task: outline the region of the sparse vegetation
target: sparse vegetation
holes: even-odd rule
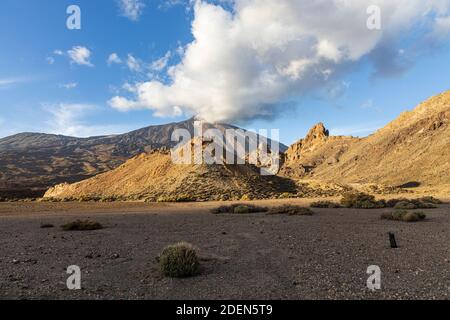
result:
[[[177,277],[177,278],[193,276],[197,274],[199,266],[199,261],[196,250],[191,244],[184,242],[168,246],[163,250],[159,257],[160,271],[163,276],[170,277]]]
[[[394,209],[401,209],[405,210],[410,209],[417,209],[417,205],[409,201],[400,201],[395,204]]]
[[[390,207],[398,209],[425,209],[436,208],[436,204],[442,204],[442,201],[431,196],[427,196],[422,198],[414,199],[405,199],[407,198],[391,199],[387,201],[386,202],[386,207]]]
[[[53,224],[45,223],[46,224],[42,224],[41,223],[40,228],[46,229],[44,228],[53,228],[54,226]]]
[[[389,220],[399,221],[410,222],[415,222],[423,220],[426,218],[426,214],[422,212],[413,212],[405,210],[398,210],[388,213],[383,213],[381,216],[382,219]]]
[[[279,197],[279,198],[284,199],[295,198],[296,195],[292,193],[288,192],[286,192],[282,193]]]
[[[417,200],[420,200],[421,202],[435,204],[442,204],[443,202],[439,199],[435,198],[431,196],[427,196],[423,197]]]
[[[313,215],[314,213],[313,211],[308,208],[303,207],[294,205],[285,204],[285,205],[270,208],[270,209],[267,214],[276,214],[295,215]]]
[[[261,207],[248,204],[234,204],[230,205],[227,205],[212,209],[211,212],[215,214],[223,214],[227,213],[232,214],[241,214],[254,213],[258,213],[267,212],[269,208],[263,207]]]
[[[250,213],[250,207],[245,205],[238,205],[240,206],[236,206],[233,210],[233,213],[236,214],[245,214]]]
[[[75,221],[67,223],[61,226],[61,228],[65,231],[86,231],[102,229],[103,227],[99,222],[88,220],[75,220]]]
[[[393,207],[396,209],[427,209],[436,208],[436,205],[432,203],[426,202],[424,202],[420,199],[409,199],[411,200],[406,199],[402,199],[396,203]]]
[[[342,206],[337,203],[330,201],[319,201],[311,203],[310,207],[315,208],[342,208],[340,207]]]
[[[251,198],[248,194],[244,194],[241,198],[240,200],[243,201],[247,201],[251,200]]]
[[[344,193],[342,200],[341,198],[341,203],[344,207],[349,208],[373,209],[378,208],[384,208],[386,204],[384,200],[377,201],[374,196],[365,193],[359,192]]]
[[[188,195],[184,195],[184,194],[182,195],[175,195],[165,196],[161,196],[157,198],[157,202],[193,202],[197,200],[193,198]]]

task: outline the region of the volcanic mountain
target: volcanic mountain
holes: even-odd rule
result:
[[[310,178],[325,181],[332,181],[342,183],[377,183],[391,185],[437,185],[450,183],[450,90],[424,101],[412,111],[402,113],[398,118],[368,137],[362,139],[350,137],[331,137],[322,124],[316,125],[305,138],[292,145],[286,153],[286,160],[280,175],[293,178]]]
[[[79,138],[56,135],[36,133],[23,133],[0,139],[0,196],[12,197],[29,196],[40,196],[50,187],[56,184],[66,182],[70,183],[80,181],[103,172],[116,168],[132,157],[143,153],[158,149],[170,148],[178,143],[170,140],[175,129],[185,129],[194,135],[194,118],[182,122],[146,127],[126,134],[85,138]],[[203,130],[214,128],[223,132],[227,129],[237,129],[237,127],[226,124],[212,124],[204,123]],[[281,144],[279,150],[284,151],[288,148]]]
[[[262,176],[258,167],[250,164],[177,164],[173,162],[170,152],[156,150],[152,152],[134,157],[114,170],[104,173],[83,181],[72,184],[61,184],[49,189],[43,198],[66,199],[115,199],[160,201],[219,200],[260,199],[278,197],[282,192],[297,193],[297,186],[289,179],[276,176]]]

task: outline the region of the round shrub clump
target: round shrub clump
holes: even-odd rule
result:
[[[415,222],[420,220],[419,216],[416,214],[412,212],[409,212],[405,214],[402,218],[403,221],[408,222]]]
[[[323,201],[319,201],[311,203],[310,207],[315,208],[340,208],[342,207],[338,204],[334,202],[330,201],[325,201],[321,200]]]
[[[75,221],[67,223],[61,226],[61,228],[65,231],[89,231],[102,229],[103,227],[100,223],[95,221],[89,220],[75,220]]]
[[[377,201],[373,195],[368,194],[360,192],[350,192],[344,194],[341,200],[341,203],[344,207],[349,208],[372,209],[380,208],[384,208],[386,205],[385,201]]]
[[[236,206],[233,210],[233,213],[236,214],[245,214],[250,213],[250,208],[248,206],[244,205],[238,205],[240,206]]]
[[[382,219],[409,222],[415,222],[424,220],[426,217],[425,213],[421,212],[413,212],[405,210],[396,210],[396,211],[389,213],[383,213],[381,216]]]
[[[180,278],[193,276],[197,274],[199,266],[199,261],[196,250],[191,244],[183,242],[165,247],[159,257],[160,269],[162,275],[168,277]]]
[[[414,203],[406,201],[399,201],[394,207],[394,209],[416,209],[417,207]]]
[[[314,215],[314,212],[308,208],[305,208],[300,206],[285,204],[285,205],[274,207],[269,210],[268,214],[282,214],[294,216],[295,215],[304,215],[309,216]]]

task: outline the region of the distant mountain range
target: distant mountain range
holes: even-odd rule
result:
[[[231,167],[226,165],[213,167],[197,166],[182,168],[170,162],[170,156],[158,155],[151,151],[173,147],[176,143],[171,141],[172,132],[179,128],[188,129],[193,136],[193,119],[159,126],[152,126],[121,135],[86,138],[77,138],[46,134],[24,133],[5,138],[0,140],[0,196],[21,196],[42,195],[46,189],[60,183],[67,183],[52,189],[49,195],[73,197],[80,194],[98,197],[119,195],[123,198],[132,197],[151,199],[172,194],[189,193],[189,188],[196,190],[195,198],[203,199],[198,193],[206,195],[204,199],[223,199],[222,195],[229,199],[251,194],[252,199],[287,191],[293,192],[293,184],[305,179],[340,184],[381,184],[391,186],[410,186],[423,184],[431,186],[450,185],[450,90],[424,102],[412,111],[404,112],[395,120],[373,134],[365,138],[330,136],[324,125],[320,123],[313,127],[305,138],[298,141],[288,148],[281,144],[282,164],[279,176],[272,179],[262,178],[253,167],[245,165]],[[226,124],[206,124],[204,129],[215,128],[223,131],[237,128]],[[135,157],[142,153],[147,153],[146,157]],[[210,190],[214,185],[217,192]]]
[[[45,190],[54,185],[65,182],[76,182],[115,168],[134,156],[157,149],[172,147],[178,143],[171,141],[171,135],[175,129],[187,129],[193,136],[194,132],[194,118],[185,121],[163,125],[151,126],[133,131],[125,134],[84,138],[78,138],[59,135],[36,133],[23,133],[0,139],[0,196],[8,197],[17,196],[41,196]],[[226,124],[204,124],[204,129],[216,128],[223,132],[227,129],[237,129],[238,127]],[[280,144],[280,151],[285,151],[287,146]]]
[[[123,199],[155,201],[159,199],[229,200],[275,198],[287,196],[320,196],[326,194],[319,188],[312,189],[306,184],[312,181],[331,186],[336,184],[344,190],[351,189],[357,185],[372,185],[373,191],[385,189],[395,190],[405,187],[424,185],[438,187],[450,184],[450,91],[425,101],[412,111],[403,113],[400,117],[375,133],[365,138],[338,136],[331,136],[322,123],[315,125],[305,138],[295,143],[284,153],[283,164],[278,176],[261,176],[256,168],[248,164],[236,165],[178,165],[173,163],[169,154],[160,151],[132,158],[118,168],[83,181],[72,184],[62,184],[50,189],[45,195],[49,198],[64,199]],[[334,195],[340,191],[334,187],[327,193]]]

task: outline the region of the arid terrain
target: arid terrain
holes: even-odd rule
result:
[[[390,209],[361,210],[357,209],[313,209],[316,215],[310,216],[267,215],[263,213],[243,215],[213,214],[209,210],[224,202],[212,202],[185,204],[165,203],[119,203],[0,203],[0,235],[1,253],[0,298],[17,299],[262,299],[448,299],[450,295],[450,205],[444,204],[435,209],[426,210],[427,220],[417,223],[409,223],[381,220],[380,214]],[[201,271],[198,276],[184,279],[162,278],[159,273],[156,258],[165,246],[180,241],[187,241],[198,247],[201,258]],[[58,226],[78,218],[89,218],[104,224],[105,229],[93,231],[62,231]],[[82,290],[69,291],[66,286],[66,267],[77,264],[82,270]],[[378,265],[382,272],[382,290],[370,292],[366,286],[368,265]],[[313,199],[294,200],[258,201],[258,205],[271,206],[286,203],[306,205]],[[395,232],[399,248],[390,249],[387,232]],[[41,224],[53,224],[55,228],[41,229]]]
[[[72,140],[67,137],[26,134],[0,139],[0,189],[7,193],[11,191],[41,190],[42,199],[22,199],[14,194],[3,196],[0,203],[0,298],[17,299],[334,299],[448,299],[450,292],[450,90],[426,101],[368,137],[332,137],[322,123],[314,126],[306,136],[281,153],[281,172],[277,175],[261,176],[258,165],[248,163],[236,165],[174,164],[167,149],[170,133],[178,126],[190,128],[192,121],[148,128],[121,136]],[[288,204],[307,206],[313,201],[327,199],[335,201],[350,193],[350,197],[361,195],[357,208],[314,208],[311,216],[269,215],[265,213],[231,214],[213,214],[210,210],[225,204],[245,202],[270,207]],[[199,249],[201,273],[193,277],[180,279],[162,277],[156,259],[166,245],[188,241]],[[386,200],[402,198],[416,199],[431,196],[445,201],[431,210],[419,205],[422,212],[400,212],[412,204],[405,201],[396,213]],[[65,231],[60,227],[77,219],[89,219],[104,225],[103,229],[92,231]],[[66,286],[66,267],[76,265],[82,269],[82,290],[69,291]],[[381,290],[372,293],[366,286],[367,268],[376,264],[382,271]],[[425,221],[415,222],[381,220],[381,214],[418,220],[425,215]],[[391,249],[388,236],[389,231],[395,234],[399,248]],[[14,189],[14,182],[24,189]],[[157,142],[157,150],[149,141]],[[132,149],[121,149],[126,144]]]

